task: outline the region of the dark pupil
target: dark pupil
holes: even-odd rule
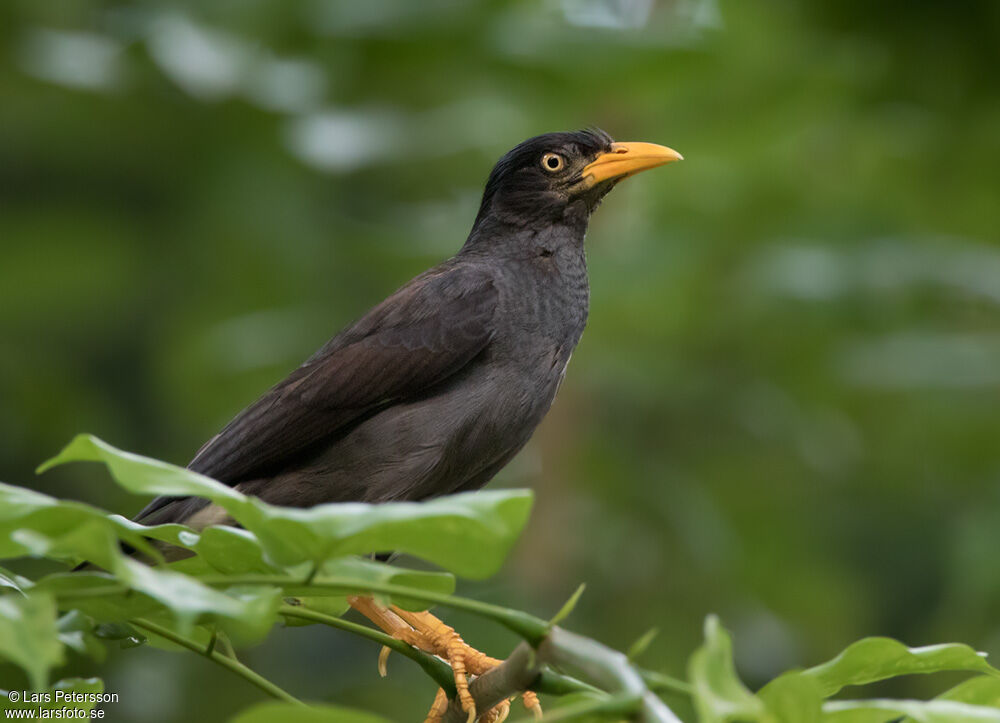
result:
[[[550,169],[557,169],[559,166],[559,160],[556,156],[552,156],[547,160],[547,164]]]

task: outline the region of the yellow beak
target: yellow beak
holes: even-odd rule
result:
[[[591,186],[609,179],[623,178],[652,168],[683,159],[682,155],[673,149],[655,144],[639,142],[629,142],[625,143],[614,143],[610,151],[602,154],[584,168],[582,174],[585,183]]]

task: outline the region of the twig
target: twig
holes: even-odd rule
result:
[[[172,642],[204,656],[242,677],[272,697],[290,703],[305,706],[304,703],[241,663],[217,651],[208,649],[195,641],[180,635],[173,631],[149,620],[141,618],[135,618],[128,621],[134,626],[155,634]]]
[[[643,723],[681,723],[670,709],[646,685],[642,677],[630,663],[626,655],[595,641],[569,632],[559,627],[553,627],[537,649],[539,658],[546,662],[559,667],[566,667],[580,672],[584,678],[592,681],[600,687],[622,698],[635,698],[639,701],[635,719]]]
[[[404,642],[376,629],[302,607],[285,604],[279,608],[279,614],[288,617],[307,620],[350,632],[377,642],[414,661],[451,697],[455,696],[454,678],[450,667],[442,661],[419,650]]]
[[[539,722],[529,719],[518,719],[513,723],[545,723],[568,720],[589,719],[596,716],[603,716],[612,717],[619,720],[634,715],[640,704],[641,700],[633,696],[625,695],[608,696],[560,708],[545,716]]]
[[[587,678],[613,695],[581,705],[583,712],[627,715],[642,723],[681,723],[668,707],[646,685],[640,673],[633,668],[624,654],[591,640],[554,626],[535,651],[526,643],[522,643],[504,663],[474,680],[469,687],[478,711],[485,712],[503,700],[529,689],[539,690],[538,682],[544,665],[566,666],[579,671]],[[442,723],[461,723],[467,717],[456,700],[452,700]],[[574,679],[560,677],[560,683],[565,683]],[[582,683],[579,688],[595,690]],[[563,719],[553,715],[552,720]]]
[[[502,664],[471,681],[470,692],[475,700],[476,710],[482,713],[492,708],[505,699],[531,688],[541,673],[541,664],[535,651],[526,643],[521,643]],[[468,714],[463,711],[457,698],[452,698],[441,723],[464,723],[468,718]]]

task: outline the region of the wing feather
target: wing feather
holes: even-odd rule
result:
[[[445,265],[415,278],[325,345],[305,363],[240,414],[198,452],[188,468],[231,485],[269,475],[293,461],[298,454],[338,435],[349,423],[393,403],[420,396],[471,362],[488,344],[493,335],[498,293],[491,274],[476,267]],[[136,519],[158,510],[177,498],[156,498]]]

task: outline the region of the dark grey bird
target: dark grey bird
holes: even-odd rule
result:
[[[499,160],[489,177],[477,216],[466,242],[455,256],[419,275],[329,341],[307,361],[241,413],[199,451],[188,467],[273,504],[303,507],[329,502],[415,500],[482,487],[523,447],[551,405],[587,319],[589,291],[584,243],[589,217],[609,190],[625,176],[682,158],[670,148],[646,143],[616,143],[601,130],[543,134],[521,143]],[[159,497],[135,518],[146,524],[179,522],[198,528],[227,521],[224,511],[198,498]]]
[[[524,446],[552,403],[588,317],[589,291],[584,243],[589,217],[617,181],[640,171],[681,159],[677,151],[647,143],[616,143],[601,130],[546,134],[527,140],[502,157],[489,176],[477,217],[465,244],[455,256],[413,279],[331,340],[302,365],[234,419],[199,451],[188,467],[275,505],[306,507],[328,502],[415,500],[482,487]],[[471,722],[477,715],[466,675],[480,675],[500,662],[468,647],[455,631],[427,612],[413,613],[357,595],[349,603],[391,635],[447,660],[454,669],[458,701]],[[177,521],[197,529],[231,521],[224,510],[196,497],[159,497],[135,518],[148,525]],[[441,689],[426,720],[439,721],[449,702]],[[537,696],[525,692],[525,704],[540,714]],[[491,719],[502,720],[508,710],[501,705]]]

